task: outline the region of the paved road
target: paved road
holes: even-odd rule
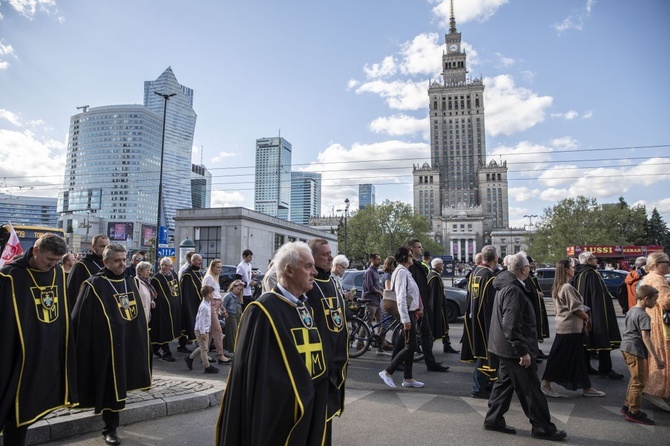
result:
[[[506,421],[518,429],[518,435],[512,436],[482,430],[482,425],[487,402],[470,398],[471,365],[458,362],[458,355],[443,354],[435,343],[436,356],[452,369],[447,373],[426,372],[424,364],[416,364],[414,377],[427,383],[424,389],[403,389],[391,390],[382,383],[377,374],[388,362],[389,356],[378,356],[371,352],[351,361],[347,385],[347,403],[344,415],[334,421],[334,443],[341,445],[367,445],[409,444],[436,445],[454,444],[465,445],[538,445],[537,440],[530,438],[530,426],[515,398]],[[619,352],[613,352],[614,369],[627,375],[624,381],[614,381],[608,378],[594,377],[593,382],[595,387],[608,393],[605,398],[583,398],[580,393],[564,391],[568,398],[548,401],[555,424],[568,432],[568,438],[563,444],[586,445],[670,445],[670,414],[657,409],[648,402],[643,401],[643,409],[658,422],[657,426],[641,426],[627,422],[617,413],[624,399],[628,375]],[[218,412],[217,407],[206,410],[143,422],[121,427],[120,432],[124,445],[208,445],[213,442],[213,428]],[[53,445],[103,445],[100,434],[90,434]],[[463,325],[460,321],[452,327],[452,339],[460,339]],[[548,353],[551,344],[546,343],[541,347]],[[400,383],[401,375],[396,374],[396,383]]]

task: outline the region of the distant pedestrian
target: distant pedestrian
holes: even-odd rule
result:
[[[211,286],[206,285],[201,288],[202,301],[199,307],[195,321],[195,332],[198,342],[198,347],[188,356],[184,358],[188,368],[192,371],[193,365],[193,361],[199,354],[204,368],[204,372],[211,374],[218,373],[220,369],[210,365],[208,353],[209,349],[209,339],[212,321],[211,314],[211,304],[214,290]]]
[[[140,262],[145,261],[145,251],[136,251],[131,257],[131,263],[126,269],[126,274],[132,277],[135,277],[136,271],[137,266]]]
[[[144,261],[142,261],[137,264],[135,278],[148,322],[151,318],[151,310],[155,308],[155,300],[157,296],[157,293],[150,281],[151,275],[151,263]]]
[[[193,253],[187,268],[180,276],[180,288],[182,300],[182,329],[177,350],[182,353],[191,353],[186,344],[198,339],[194,332],[194,323],[201,302],[202,274],[201,270],[202,262],[202,258],[198,253]]]
[[[213,289],[213,298],[211,302],[211,336],[216,352],[219,364],[228,364],[232,359],[225,357],[222,342],[223,334],[221,326],[219,322],[219,310],[221,309],[222,299],[219,282],[219,277],[222,267],[222,263],[220,259],[215,259],[210,262],[209,267],[203,279],[202,284],[211,286]],[[227,314],[223,308],[221,316],[226,317]]]
[[[175,362],[170,347],[170,343],[179,337],[181,332],[181,296],[178,277],[173,270],[172,258],[164,257],[160,261],[160,271],[153,276],[151,283],[157,292],[157,296],[154,300],[155,304],[150,322],[152,350],[155,355],[168,362]]]
[[[182,264],[178,271],[178,276],[180,280],[185,271],[191,267],[191,263],[192,257],[195,253],[194,251],[190,251],[186,253],[185,257],[185,261],[183,265]]]
[[[647,360],[649,353],[653,357],[656,369],[662,371],[665,367],[665,363],[657,351],[650,334],[652,330],[651,319],[645,310],[653,309],[657,302],[659,291],[648,285],[642,285],[636,290],[637,304],[631,308],[625,318],[622,344],[620,348],[630,374],[630,379],[625,401],[620,413],[626,415],[626,421],[647,425],[655,425],[654,421],[648,418],[646,414],[640,410],[642,393],[645,388],[646,378],[648,374]]]
[[[98,234],[93,236],[91,243],[91,253],[87,254],[73,266],[67,278],[67,292],[70,297],[69,303],[71,312],[76,303],[76,298],[79,294],[80,288],[84,281],[101,270],[104,266],[102,258],[102,254],[106,246],[110,244],[108,236],[104,234]]]
[[[225,324],[224,349],[232,354],[235,349],[235,339],[239,322],[239,319],[242,313],[243,293],[244,283],[240,280],[234,280],[230,285],[227,293],[223,298],[222,303],[222,307],[226,312]]]
[[[532,426],[531,435],[535,438],[556,441],[566,437],[565,431],[557,429],[552,422],[547,401],[540,389],[540,383],[537,373],[538,338],[536,328],[536,320],[531,297],[523,282],[528,276],[530,268],[526,256],[522,254],[515,254],[508,260],[507,269],[496,276],[492,282],[496,291],[488,339],[488,351],[499,359],[497,379],[493,386],[484,423],[484,429],[510,434],[516,434],[516,429],[506,424],[504,416],[508,409],[515,392],[523,409]]]
[[[628,302],[627,309],[629,309],[635,306],[637,302],[636,289],[639,282],[647,273],[644,267],[647,262],[647,258],[643,256],[636,258],[634,268],[627,275],[624,281],[626,289],[627,301]]]
[[[253,279],[251,262],[253,259],[253,252],[247,248],[242,254],[243,259],[237,266],[235,278],[240,280],[244,283],[243,296],[243,307],[245,307],[252,301],[253,291],[252,287],[256,286],[256,282]]]

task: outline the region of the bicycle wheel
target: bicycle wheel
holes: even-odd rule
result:
[[[413,361],[416,362],[422,361],[424,359],[424,355],[422,349],[419,339],[417,335],[417,344],[415,352],[414,351]],[[404,336],[403,331],[403,325],[399,322],[398,324],[394,329],[392,338],[393,342],[394,346],[396,342],[399,337]]]
[[[370,344],[371,336],[369,328],[366,323],[357,317],[353,317],[347,320],[348,335],[349,357],[352,358],[357,358],[366,352]]]

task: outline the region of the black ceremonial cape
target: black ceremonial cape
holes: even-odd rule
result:
[[[180,282],[181,294],[181,301],[182,319],[181,334],[187,337],[188,340],[195,340],[194,328],[197,312],[202,299],[201,293],[202,283],[202,276],[200,269],[191,265],[190,267],[186,269],[182,275]]]
[[[573,286],[577,289],[584,300],[584,305],[588,306],[591,310],[591,324],[592,328],[587,337],[587,350],[609,350],[613,348],[618,348],[621,342],[621,337],[613,304],[612,297],[606,287],[600,275],[593,266],[585,264],[576,265],[575,271],[576,273],[572,280]]]
[[[78,373],[77,380],[80,403],[81,407],[93,407],[98,414],[103,408],[118,411],[124,408],[128,390],[145,390],[151,387],[150,356],[147,321],[135,280],[125,274],[118,276],[106,268],[85,281],[82,286],[72,316],[72,326],[75,337]]]
[[[440,274],[436,270],[431,270],[427,277],[429,294],[429,300],[431,303],[431,309],[429,321],[434,339],[439,339],[443,338],[449,329],[446,317],[446,307],[444,283]]]
[[[101,255],[99,256],[93,253],[89,253],[82,259],[74,264],[67,277],[67,291],[69,298],[69,311],[71,313],[76,303],[76,299],[79,294],[80,288],[84,281],[101,270],[104,266]]]
[[[216,445],[245,445],[287,445],[292,446],[323,445],[325,441],[328,382],[324,350],[309,304],[296,305],[281,295],[276,288],[249,304],[242,315],[237,340],[235,356],[227,382],[216,430]]]
[[[467,292],[467,307],[465,316],[461,355],[461,361],[473,361],[479,358],[488,358],[487,342],[496,290],[493,286],[494,273],[487,265],[478,265],[473,270],[468,281]]]
[[[59,265],[45,273],[29,268],[28,260],[32,255],[32,247],[23,256],[0,269],[0,360],[0,431],[7,418],[12,417],[17,426],[29,425],[57,408],[76,405],[77,399],[75,384],[76,379],[74,355],[74,341],[70,333],[69,308],[66,295],[64,272]]]
[[[312,289],[305,294],[314,313],[314,320],[322,338],[326,357],[329,386],[328,409],[328,420],[335,416],[339,416],[344,409],[345,385],[349,357],[348,342],[344,300],[335,278],[328,272],[316,267],[317,272]]]
[[[536,277],[531,271],[530,275],[524,282],[526,288],[530,293],[533,300],[533,306],[536,317],[536,325],[538,336],[538,340],[541,344],[545,338],[550,338],[548,317],[544,300],[539,294],[541,291],[539,284]]]
[[[166,276],[159,272],[151,278],[151,283],[157,291],[157,296],[155,299],[155,307],[151,313],[150,327],[151,343],[159,345],[168,343],[179,337],[181,332],[182,313],[181,310],[181,301],[178,276],[174,271],[170,271],[170,274]]]

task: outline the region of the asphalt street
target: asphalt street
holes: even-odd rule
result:
[[[415,363],[414,377],[427,385],[422,389],[407,389],[399,386],[402,377],[400,373],[395,374],[397,390],[389,389],[377,375],[387,364],[391,357],[368,352],[360,358],[351,360],[348,374],[346,409],[341,417],[334,420],[334,445],[377,445],[400,444],[440,445],[449,444],[472,445],[512,445],[539,444],[530,435],[531,427],[515,397],[506,419],[508,424],[517,428],[517,435],[509,435],[483,430],[482,425],[488,401],[470,398],[472,366],[459,361],[459,355],[441,353],[441,342],[436,342],[434,350],[438,359],[451,368],[448,373],[428,372],[423,363]],[[619,381],[597,376],[593,378],[593,386],[608,393],[605,398],[585,398],[578,392],[569,392],[555,385],[567,398],[549,400],[550,411],[557,428],[567,430],[568,438],[562,443],[574,445],[670,445],[670,413],[657,409],[647,401],[643,401],[643,410],[657,422],[657,426],[644,426],[627,422],[618,412],[624,400],[628,378],[628,374],[620,353],[616,350],[612,355],[615,370],[625,374],[626,379]],[[219,408],[214,408],[142,422],[120,427],[119,432],[124,445],[208,445],[213,443],[214,428]],[[99,445],[104,443],[98,432],[52,444],[58,445]],[[457,349],[462,331],[462,319],[452,325],[451,336]],[[183,377],[186,373],[174,364],[165,364],[176,373]],[[552,343],[546,342],[540,346],[547,354]],[[543,371],[544,364],[540,364],[539,373]],[[621,327],[624,319],[618,318]],[[550,316],[551,327],[555,323]]]

